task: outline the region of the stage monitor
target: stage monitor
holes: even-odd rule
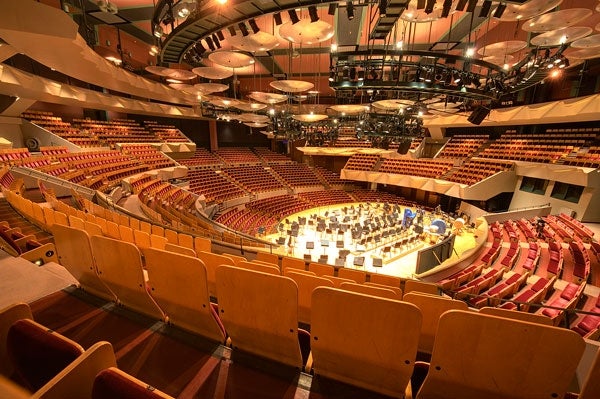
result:
[[[420,274],[432,269],[437,266],[438,266],[452,255],[455,239],[455,235],[452,234],[440,242],[428,248],[418,251],[417,257],[416,274]]]

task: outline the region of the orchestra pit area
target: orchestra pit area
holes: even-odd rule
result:
[[[496,141],[484,135],[451,137],[436,158],[386,158],[383,154],[347,156],[340,172],[307,164],[264,147],[222,147],[213,151],[197,146],[174,125],[128,119],[107,122],[64,118],[42,110],[23,113],[23,121],[41,132],[65,138],[68,144],[42,146],[34,152],[24,147],[2,149],[0,224],[0,346],[2,389],[19,397],[109,397],[116,387],[128,397],[169,398],[279,397],[284,398],[494,397],[509,398],[594,398],[598,393],[600,314],[600,248],[597,223],[583,223],[572,215],[544,205],[505,213],[478,212],[472,205],[442,210],[440,203],[407,199],[401,190],[376,189],[351,175],[368,171],[402,179],[422,175],[463,188],[476,187],[509,175],[518,186],[520,168],[558,160],[522,158],[522,150],[496,160],[486,156],[492,147],[515,135],[509,131]],[[565,153],[558,158],[563,165],[575,159]],[[428,138],[416,141],[413,151],[428,144]]]

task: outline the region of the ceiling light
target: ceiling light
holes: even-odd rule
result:
[[[425,12],[426,14],[430,14],[434,11],[433,10],[435,4],[435,0],[427,0],[425,8]]]
[[[424,9],[425,7],[425,0],[418,0],[417,3],[417,9]]]
[[[257,24],[255,20],[256,19],[250,19],[249,22],[249,24],[254,34],[258,33],[260,30],[260,29]]]
[[[468,3],[466,11],[469,12],[474,12],[475,9],[477,4],[477,0],[468,0]]]
[[[317,7],[313,5],[308,7],[309,15],[310,15],[310,19],[312,23],[316,22],[320,19],[319,18],[317,11]]]
[[[224,39],[225,41],[225,37],[222,31],[218,31],[216,34],[219,40],[223,41]]]
[[[471,47],[470,47],[466,49],[465,54],[466,57],[470,57],[474,56],[475,53],[475,49]]]
[[[449,15],[451,8],[452,4],[452,0],[444,0],[443,7],[441,15],[442,18],[447,18]]]
[[[230,25],[228,28],[228,30],[230,34],[231,37],[236,36],[237,33],[234,26]]]
[[[215,51],[216,49],[211,37],[209,36],[205,38],[205,42],[206,42],[211,51]]]
[[[455,9],[457,11],[464,11],[464,9],[467,3],[467,0],[459,0]]]
[[[352,1],[348,1],[346,5],[346,8],[348,20],[353,20],[354,18],[354,10]]]
[[[221,45],[219,40],[216,34],[214,32],[212,35],[212,39],[216,47],[219,49],[221,48]]]
[[[163,36],[164,32],[161,26],[160,25],[156,25],[154,28],[154,36],[158,38],[161,38]]]
[[[300,20],[297,14],[296,10],[292,9],[291,8],[288,12],[292,24],[295,24],[299,22]]]
[[[281,14],[278,12],[274,14],[273,15],[274,21],[277,26],[281,25],[283,23],[282,20]]]
[[[337,51],[338,47],[336,43],[332,43],[331,46],[331,52],[333,52]]]

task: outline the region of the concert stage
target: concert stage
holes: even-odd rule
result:
[[[278,227],[278,233],[263,236],[267,240],[279,244],[279,248],[273,248],[273,253],[303,259],[307,262],[315,262],[395,276],[403,278],[414,278],[419,260],[419,251],[423,262],[425,252],[449,238],[453,238],[454,246],[446,249],[447,262],[458,261],[462,254],[475,248],[478,244],[475,235],[468,227],[455,228],[463,225],[441,212],[430,212],[419,209],[392,204],[376,203],[351,203],[314,208],[290,215],[282,220]],[[435,267],[444,260],[432,254]]]

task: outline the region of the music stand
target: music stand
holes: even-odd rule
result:
[[[310,254],[310,250],[314,249],[314,242],[311,241],[307,241],[306,244],[306,249],[309,250],[309,254]]]
[[[362,267],[364,266],[364,262],[365,258],[363,257],[355,257],[353,262],[354,266],[358,267]]]
[[[285,245],[286,241],[286,237],[279,237],[277,240],[277,244],[280,245]]]
[[[323,254],[325,254],[326,250],[329,246],[329,240],[325,239],[322,239],[321,242],[321,246],[323,249]]]
[[[335,266],[341,267],[345,267],[346,258],[336,258],[335,261]]]
[[[383,262],[382,258],[373,258],[372,263],[373,269],[374,267],[377,274],[377,268],[382,268],[383,266]]]
[[[344,248],[344,242],[343,240],[340,240],[336,241],[336,248],[340,249],[343,248]]]

